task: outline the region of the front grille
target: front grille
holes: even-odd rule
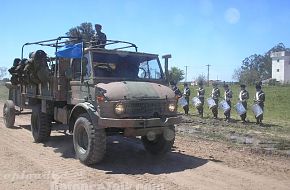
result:
[[[144,115],[142,114],[150,115],[152,116],[157,114],[158,115],[162,115],[165,111],[165,109],[166,103],[162,102],[140,102],[132,103],[134,102],[126,104],[126,114],[133,115]]]

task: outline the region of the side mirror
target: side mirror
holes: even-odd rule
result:
[[[72,70],[73,69],[69,68],[65,71],[65,77],[69,80],[71,80],[73,75],[72,74]]]
[[[169,75],[168,66],[168,62],[169,58],[172,58],[171,54],[166,54],[168,55],[164,55],[161,57],[165,60],[164,64],[165,72],[166,82],[169,83]]]

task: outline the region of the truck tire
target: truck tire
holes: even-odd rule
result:
[[[6,100],[6,101],[3,107],[3,117],[4,123],[7,128],[12,128],[14,126],[15,120],[15,106],[13,101],[11,100]]]
[[[51,132],[51,122],[48,115],[45,113],[41,112],[41,110],[39,106],[37,106],[32,109],[31,122],[31,129],[34,140],[37,143],[45,142],[49,139]]]
[[[86,114],[81,114],[76,121],[74,125],[73,136],[74,149],[77,157],[80,161],[86,165],[96,164],[102,160],[105,154],[106,150],[106,134],[104,129],[97,128],[97,126],[93,126],[93,125],[88,114],[84,113]]]
[[[165,128],[162,134],[160,134],[156,135],[154,139],[150,139],[150,141],[147,136],[143,136],[142,135],[141,140],[146,150],[147,151],[153,155],[163,155],[170,151],[174,143],[175,137],[175,128],[174,126],[170,126]]]

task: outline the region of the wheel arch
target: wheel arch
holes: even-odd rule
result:
[[[72,132],[74,127],[74,123],[75,123],[79,115],[84,114],[82,113],[87,113],[89,116],[91,121],[94,126],[97,126],[98,122],[99,114],[95,108],[91,103],[85,102],[84,103],[80,103],[74,106],[70,113],[69,118],[69,131]]]

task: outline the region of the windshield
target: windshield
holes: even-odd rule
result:
[[[107,54],[94,52],[92,55],[92,59],[93,73],[94,77],[111,77],[115,78],[138,79],[156,79],[154,80],[162,79],[163,77],[162,71],[160,67],[159,61],[157,56],[147,56],[132,54],[134,55],[122,54]]]

